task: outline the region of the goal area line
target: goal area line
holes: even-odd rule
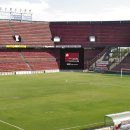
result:
[[[7,125],[15,128],[19,130],[24,130],[24,129],[17,126],[9,123],[2,120],[0,120],[0,122]]]

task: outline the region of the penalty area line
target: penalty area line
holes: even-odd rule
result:
[[[0,120],[0,122],[8,125],[18,129],[20,130],[24,130],[24,129],[17,126],[9,123],[2,120]]]

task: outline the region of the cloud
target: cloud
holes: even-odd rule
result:
[[[116,0],[112,1],[108,0],[87,0],[71,0],[67,1],[67,0],[62,2],[59,0],[58,0],[51,2],[51,0],[49,0],[49,7],[44,13],[44,20],[49,21],[98,21],[115,20],[126,20],[130,19],[129,13],[130,11],[130,7],[129,9],[130,4],[129,0]]]
[[[3,4],[8,4],[6,3],[10,4],[8,3],[19,2],[19,3],[22,2],[26,2],[35,3],[39,3],[44,0],[5,0],[7,1],[3,0],[0,0],[0,3]]]
[[[129,9],[130,4],[129,0],[113,0],[115,1],[107,0],[68,0],[64,1],[58,0],[5,0],[0,0],[0,7],[4,8],[3,9],[3,11],[6,7],[8,11],[11,7],[14,11],[16,7],[17,11],[18,10],[22,9],[24,11],[25,9],[30,10],[32,10],[33,16],[33,20],[38,21],[82,21],[107,20],[123,20],[130,19],[129,13],[127,12],[130,12],[130,7]]]

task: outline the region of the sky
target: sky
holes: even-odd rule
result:
[[[6,7],[7,9],[6,11],[10,10],[11,7],[13,11],[14,10],[17,9],[18,12],[21,8],[24,13],[25,9],[28,11],[31,10],[32,14],[33,21],[104,21],[123,20],[130,20],[130,0],[0,0],[0,7],[1,11],[4,11]]]

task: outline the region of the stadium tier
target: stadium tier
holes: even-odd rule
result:
[[[52,49],[50,50],[46,49],[42,50],[36,49],[25,49],[27,50],[19,49],[1,49],[0,52],[0,71],[4,72],[13,71],[27,71],[42,70],[59,69],[59,50],[57,49]]]
[[[85,47],[88,46],[97,46],[95,47],[102,46],[129,46],[130,38],[130,21],[106,21],[102,22],[51,22],[50,25],[51,30],[53,38],[54,36],[58,36],[61,37],[61,41],[60,44],[65,45],[63,44],[71,45],[69,44],[76,45],[81,45]],[[91,42],[89,38],[90,36],[94,36],[96,40]]]
[[[0,44],[5,44],[3,45],[10,44],[17,44],[19,43],[12,38],[12,37],[16,35],[19,35],[21,38],[20,44],[29,45],[45,45],[49,46],[54,45],[54,43],[51,39],[51,33],[49,27],[49,23],[47,22],[22,22],[10,21],[6,22],[4,21],[0,21],[0,31],[1,29],[0,36]]]
[[[0,72],[11,71],[24,71],[47,70],[63,69],[67,70],[74,69],[79,70],[88,69],[92,68],[94,70],[96,66],[97,60],[99,63],[99,59],[102,63],[106,62],[106,58],[108,61],[108,53],[110,53],[111,48],[116,47],[130,47],[130,21],[108,21],[100,22],[102,21],[94,22],[49,22],[21,21],[5,20],[1,20],[0,23]],[[126,67],[130,69],[129,65]],[[120,69],[123,66],[121,65]],[[109,60],[108,64],[109,66]]]

